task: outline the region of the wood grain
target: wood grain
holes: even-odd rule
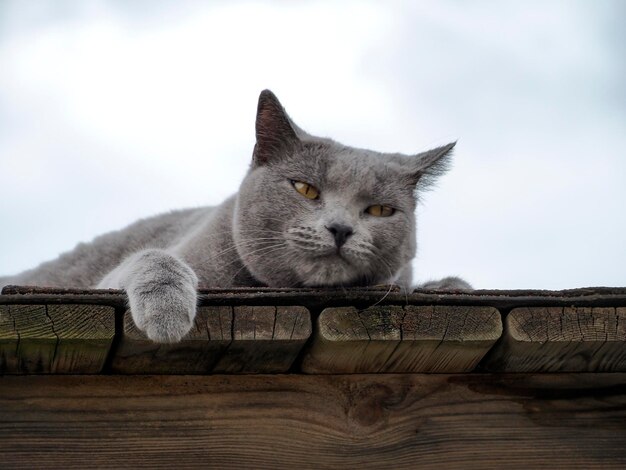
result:
[[[501,334],[502,326],[499,311],[490,307],[418,306],[383,306],[373,307],[360,311],[353,307],[333,308],[325,309],[318,318],[313,342],[303,360],[302,371],[309,373],[350,373],[463,372],[473,370]]]
[[[96,373],[101,371],[113,339],[115,328],[114,308],[94,305],[2,305],[0,309],[0,358],[0,372],[8,374],[75,373]]]
[[[128,310],[124,317],[124,331],[119,346],[115,351],[111,366],[111,372],[129,374],[204,374],[213,372],[230,373],[269,373],[286,372],[298,355],[311,333],[310,313],[304,307],[248,307],[212,306],[198,308],[193,330],[180,342],[175,344],[158,344],[151,341],[135,325]]]
[[[541,290],[476,290],[464,292],[453,292],[418,290],[407,294],[396,287],[347,288],[265,288],[261,287],[221,289],[199,288],[199,305],[302,305],[312,310],[330,307],[349,306],[365,308],[373,304],[388,305],[400,304],[423,305],[489,306],[501,309],[532,306],[584,306],[621,307],[626,306],[626,287],[591,287],[557,291]],[[32,286],[5,286],[0,297],[0,304],[31,303],[45,304],[54,303],[81,303],[109,305],[120,308],[126,308],[127,298],[123,291],[114,289],[45,288]]]
[[[286,307],[254,306],[234,307],[233,341],[213,369],[214,373],[278,373],[288,371],[311,334],[312,326],[309,312],[306,308],[297,306]]]
[[[18,370],[18,357],[17,350],[19,342],[19,335],[17,331],[14,317],[11,315],[10,306],[6,305],[0,305],[0,374]]]
[[[518,372],[548,372],[569,371],[573,372],[590,371],[626,371],[626,308],[576,307],[551,307],[545,308],[534,307],[513,309],[505,320],[505,331],[502,341],[489,354],[485,362],[485,369],[492,370]]]
[[[178,343],[172,344],[159,344],[152,341],[142,332],[137,328],[129,310],[124,313],[124,326],[121,341],[115,351],[111,365],[111,372],[129,374],[200,374],[210,372],[231,342],[231,333],[233,318],[233,308],[226,306],[218,307],[198,307],[193,329]]]
[[[518,468],[622,468],[626,467],[626,374],[610,374],[472,375],[406,374],[311,376],[302,375],[208,376],[11,376],[0,377],[0,455],[3,468],[283,468],[448,468],[469,469]]]
[[[51,319],[54,333],[59,337],[51,370],[52,373],[70,373],[91,374],[100,372],[107,357],[115,332],[115,316],[114,309],[106,306],[90,305],[48,305],[46,308],[47,316]]]

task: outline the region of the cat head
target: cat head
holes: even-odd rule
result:
[[[239,190],[234,221],[234,236],[239,255],[250,272],[261,282],[271,287],[368,285],[395,282],[404,270],[403,282],[411,282],[406,276],[416,249],[415,207],[419,192],[431,185],[448,167],[454,143],[415,155],[390,154],[349,147],[328,139],[309,135],[293,123],[274,94],[267,89],[260,94],[256,121],[256,140],[251,167]]]

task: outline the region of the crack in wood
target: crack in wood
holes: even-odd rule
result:
[[[54,370],[56,363],[57,355],[60,339],[60,338],[54,327],[54,322],[49,314],[47,305],[44,305],[44,311],[45,315],[50,322],[50,327],[52,331],[56,338],[56,340],[52,356],[50,370]]]
[[[619,309],[595,307],[530,307],[514,309],[507,316],[507,324],[511,327],[505,330],[503,338],[489,354],[489,358],[483,365],[486,370],[512,372],[585,372],[626,371],[626,332],[615,331],[613,341],[611,338],[610,325],[619,323]],[[529,341],[520,341],[520,332],[529,337]]]

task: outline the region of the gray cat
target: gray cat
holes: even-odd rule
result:
[[[33,269],[10,278],[0,278],[0,286],[10,283],[46,286],[118,288],[126,290],[134,322],[153,340],[160,342],[178,342],[191,328],[196,310],[196,292],[198,284],[211,287],[263,286],[276,287],[337,286],[360,286],[394,283],[409,289],[411,282],[411,263],[416,251],[415,217],[416,197],[448,168],[454,143],[412,156],[382,153],[348,147],[328,139],[309,135],[293,123],[274,94],[267,89],[260,94],[256,122],[256,139],[251,166],[237,193],[216,207],[205,207],[172,212],[139,221],[122,230],[103,235]],[[451,277],[421,286],[427,288],[470,289],[470,285],[458,278]]]

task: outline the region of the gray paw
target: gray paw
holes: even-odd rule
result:
[[[195,316],[195,296],[192,302],[190,299],[173,298],[165,300],[162,298],[151,300],[144,300],[141,307],[136,306],[134,308],[131,301],[131,310],[133,318],[139,329],[143,331],[152,341],[160,343],[175,343],[180,341],[192,328]]]
[[[133,319],[138,328],[144,332],[151,340],[161,343],[172,343],[180,341],[192,328],[196,312],[197,294],[196,295],[197,281],[195,273],[184,263],[176,259],[160,255],[159,263],[146,264],[136,271],[134,280],[127,288],[130,308]]]
[[[473,290],[473,288],[469,283],[462,279],[458,277],[454,276],[450,276],[436,281],[428,281],[417,287],[423,289],[431,290],[460,291],[466,291]]]

